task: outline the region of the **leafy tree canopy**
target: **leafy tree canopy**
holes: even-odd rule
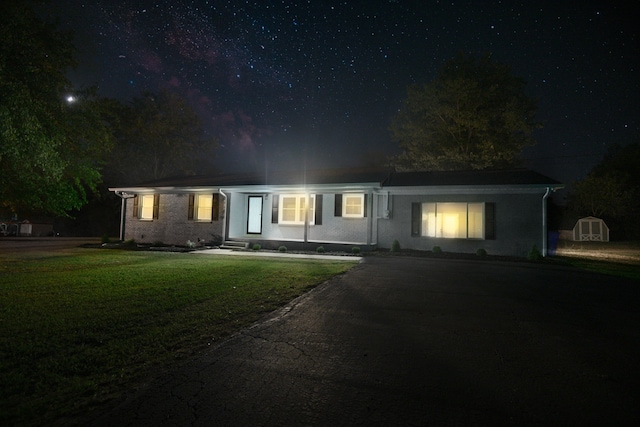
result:
[[[113,130],[117,140],[117,148],[113,150],[108,169],[110,185],[125,183],[136,183],[178,175],[201,173],[217,144],[215,139],[206,137],[199,117],[182,97],[166,89],[156,94],[149,92],[144,93],[127,105],[111,101],[108,109],[111,113],[109,120],[113,125]]]
[[[0,206],[15,212],[27,210],[61,215],[86,203],[87,190],[93,190],[100,181],[99,160],[110,147],[110,138],[97,110],[94,94],[88,91],[80,95],[77,102],[70,104],[65,101],[64,94],[71,90],[71,85],[65,76],[66,70],[74,65],[74,51],[70,33],[59,31],[53,25],[38,18],[25,2],[1,2],[0,8]]]
[[[509,67],[495,62],[487,55],[479,59],[470,56],[460,55],[444,64],[435,80],[423,86],[414,85],[408,88],[407,97],[401,110],[391,124],[392,139],[404,150],[395,160],[397,168],[408,170],[453,170],[509,167],[515,165],[523,147],[533,144],[532,131],[541,126],[533,119],[537,109],[535,102],[524,94],[525,81],[512,75]]]
[[[624,146],[615,145],[610,148],[601,163],[595,166],[585,178],[574,183],[571,191],[568,195],[568,209],[579,217],[592,216],[603,218],[621,233],[621,237],[632,238],[640,238],[640,226],[638,222],[640,215],[640,155],[640,142]]]

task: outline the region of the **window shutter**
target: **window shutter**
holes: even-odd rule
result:
[[[412,203],[411,214],[411,236],[421,236],[421,231],[422,203]]]
[[[153,219],[158,219],[159,207],[159,194],[154,194],[153,211]]]
[[[195,195],[193,194],[189,194],[188,205],[188,220],[193,220],[194,218],[194,213]]]
[[[138,195],[135,195],[133,199],[133,210],[132,215],[133,213],[133,218],[138,218],[139,215],[138,210],[139,208],[139,204],[138,206],[139,200]]]
[[[342,215],[342,194],[335,194],[335,203],[334,216],[339,217],[343,216]]]
[[[213,194],[212,207],[212,220],[214,221],[218,221],[219,219],[219,213],[220,197],[219,193],[215,193]]]
[[[320,194],[315,196],[315,216],[314,221],[315,225],[322,225],[322,216],[323,200],[323,196],[324,195]]]
[[[365,193],[363,203],[364,203],[363,210],[363,216],[366,217],[367,217],[367,207],[368,195],[369,194]]]
[[[485,240],[496,240],[496,208],[495,203],[485,203]]]
[[[279,199],[279,195],[275,194],[272,194],[272,217],[271,222],[272,224],[276,224],[278,223],[278,219]]]

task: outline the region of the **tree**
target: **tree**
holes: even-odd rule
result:
[[[74,51],[70,33],[59,31],[52,25],[39,19],[24,2],[2,2],[0,6],[0,136],[0,206],[16,213],[20,211],[37,211],[61,215],[86,203],[87,191],[93,191],[100,180],[99,161],[110,146],[110,136],[94,107],[95,96],[89,91],[81,95],[82,102],[70,104],[63,98],[72,88],[64,72],[74,65]]]
[[[600,174],[591,172],[585,178],[575,183],[572,191],[569,196],[572,209],[581,216],[591,216],[612,219],[623,217],[629,209],[633,200],[632,190],[625,186],[624,180],[614,174],[608,173]]]
[[[211,155],[217,144],[212,138],[206,138],[199,117],[183,98],[172,92],[164,90],[157,94],[147,92],[136,98],[128,105],[111,104],[112,121],[118,142],[109,162],[110,184],[129,183],[136,183],[175,175],[194,174],[202,171],[203,159]]]
[[[391,126],[392,137],[403,151],[395,160],[398,167],[407,170],[452,170],[509,167],[515,165],[523,147],[533,144],[532,131],[540,126],[533,120],[537,109],[534,101],[524,94],[525,81],[511,75],[510,67],[493,62],[489,56],[478,59],[468,56],[460,55],[444,64],[435,80],[423,86],[413,85],[408,88],[407,97],[399,113],[394,119]]]
[[[640,142],[622,147],[617,145],[611,146],[602,161],[592,169],[586,177],[574,183],[568,197],[568,210],[579,217],[592,216],[603,218],[619,236],[629,239],[640,238],[640,225],[637,220],[640,215],[640,170],[638,166],[640,162]]]

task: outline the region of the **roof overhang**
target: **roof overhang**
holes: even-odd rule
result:
[[[374,183],[321,184],[295,185],[247,185],[225,186],[153,186],[145,187],[141,186],[129,187],[110,187],[109,190],[120,194],[179,194],[202,193],[216,193],[220,191],[227,192],[254,193],[320,193],[340,192],[374,191],[380,188],[380,183],[376,182]]]
[[[455,185],[433,186],[395,186],[384,187],[384,190],[395,195],[445,195],[468,194],[540,194],[545,193],[548,189],[555,191],[565,187],[562,185],[540,185],[538,184],[534,185]]]

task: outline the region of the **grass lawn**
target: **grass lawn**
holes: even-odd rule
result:
[[[183,253],[164,253],[90,249],[74,249],[63,253],[2,255],[0,262],[0,425],[47,425],[60,417],[79,414],[118,396],[169,365],[225,338],[329,278],[350,269],[356,262],[338,261],[208,256]]]
[[[561,240],[558,245],[557,254],[568,263],[576,267],[583,269],[606,274],[620,276],[640,280],[640,242],[636,241],[620,242],[581,242],[565,241]]]

